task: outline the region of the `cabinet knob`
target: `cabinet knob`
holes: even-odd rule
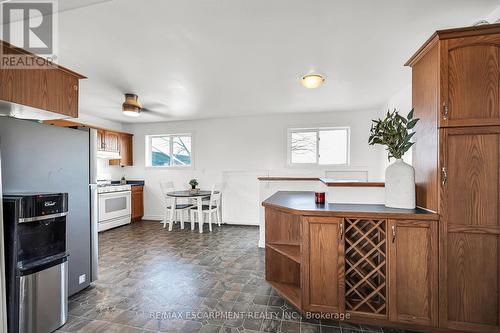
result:
[[[78,91],[78,85],[73,85],[73,89],[76,91]]]

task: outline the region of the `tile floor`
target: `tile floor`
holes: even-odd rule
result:
[[[401,330],[356,325],[342,322],[310,320],[302,317],[297,311],[274,292],[264,279],[264,250],[257,248],[258,227],[230,226],[215,227],[213,233],[191,231],[188,223],[185,230],[180,230],[178,224],[170,233],[157,222],[143,221],[101,233],[99,237],[100,278],[94,285],[70,298],[69,307],[69,321],[57,332],[180,332],[184,333],[197,332],[235,332],[332,333],[381,332],[405,333]]]

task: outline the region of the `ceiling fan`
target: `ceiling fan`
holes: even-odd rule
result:
[[[153,110],[147,107],[143,107],[138,101],[138,95],[130,93],[125,93],[125,100],[122,106],[122,111],[124,115],[132,117],[139,117],[142,112],[153,113],[160,116],[166,116],[165,113]],[[158,103],[158,105],[150,105],[150,107],[165,107],[165,105]]]

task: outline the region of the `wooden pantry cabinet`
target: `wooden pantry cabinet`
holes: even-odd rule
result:
[[[474,332],[500,332],[500,193],[500,30],[500,24],[437,31],[407,63],[412,69],[413,77],[412,96],[415,116],[421,119],[416,128],[413,162],[415,167],[417,187],[417,204],[440,214],[439,238],[439,326],[443,329],[450,329]]]

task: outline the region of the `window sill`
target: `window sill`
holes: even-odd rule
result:
[[[158,169],[165,170],[193,170],[194,168],[194,166],[190,165],[192,166],[147,166],[144,168],[152,170]]]

